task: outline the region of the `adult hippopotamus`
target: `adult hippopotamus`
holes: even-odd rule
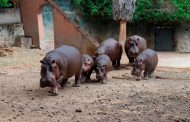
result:
[[[105,81],[106,78],[107,80],[107,73],[110,71],[111,67],[111,61],[109,57],[110,56],[108,56],[104,54],[101,54],[97,56],[95,60],[95,67],[94,68],[96,73],[96,77],[98,80],[99,81],[103,83],[107,83]]]
[[[75,75],[75,82],[74,86],[79,86],[80,84],[80,80],[79,82],[80,77],[82,64],[80,51],[74,47],[65,45],[62,46],[52,51],[48,52],[41,62],[41,73],[40,86],[41,88],[46,87],[51,87],[51,89],[50,93],[51,93],[54,95],[58,95],[58,91],[59,81],[61,80],[62,82],[60,83],[62,87],[65,86],[68,79],[69,78]]]
[[[83,55],[82,56],[82,67],[81,78],[81,82],[87,82],[85,81],[90,80],[90,77],[94,67],[94,61],[92,57],[86,54],[85,54]]]
[[[147,44],[145,39],[144,38],[137,35],[136,35],[129,37],[125,42],[125,51],[127,56],[129,60],[129,65],[131,65],[133,63],[134,59],[135,58],[144,50],[147,48]]]
[[[123,50],[122,52],[122,45],[117,41],[112,38],[108,38],[110,39],[105,40],[97,49],[95,52],[96,56],[101,54],[105,54],[109,56],[112,62],[112,65],[118,67],[120,66],[120,62]]]
[[[141,73],[144,69],[144,78],[147,79],[148,79],[149,76],[150,78],[153,73],[157,65],[158,61],[158,56],[156,52],[154,50],[150,49],[147,49],[145,50],[137,56],[132,65],[133,67],[132,72],[131,70],[131,74],[137,76],[137,79],[135,80],[140,80]]]

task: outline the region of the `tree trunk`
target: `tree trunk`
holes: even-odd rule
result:
[[[127,21],[122,20],[120,21],[120,25],[119,38],[120,43],[121,41],[125,41],[126,39],[126,31]]]

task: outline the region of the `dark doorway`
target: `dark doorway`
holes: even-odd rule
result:
[[[174,51],[174,47],[175,45],[174,46],[173,33],[173,28],[157,27],[155,33],[155,50],[160,51]]]

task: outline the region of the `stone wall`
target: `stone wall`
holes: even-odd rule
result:
[[[13,46],[15,42],[15,39],[20,37],[24,35],[23,27],[22,24],[10,24],[8,25],[0,25],[0,47],[4,47]]]
[[[10,46],[14,45],[15,41],[15,39],[19,37],[24,35],[23,27],[21,23],[20,13],[19,9],[0,9],[0,47]]]
[[[17,23],[21,23],[20,10],[18,9],[12,8],[8,8],[10,9],[0,9],[0,25]]]
[[[186,53],[188,52],[189,54],[190,50],[190,23],[184,23],[182,24],[178,24],[178,26],[176,26],[175,31],[175,40],[177,44],[176,50],[180,52],[184,52]]]

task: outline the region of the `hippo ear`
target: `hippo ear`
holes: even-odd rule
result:
[[[140,66],[143,62],[142,59],[140,59],[139,62]]]
[[[88,58],[87,64],[90,65],[91,63],[91,62]]]
[[[96,60],[96,56],[95,55],[93,56],[92,57],[94,61]]]
[[[131,36],[128,40],[128,43],[132,42],[131,41]]]
[[[41,64],[44,64],[43,60],[40,60]]]

